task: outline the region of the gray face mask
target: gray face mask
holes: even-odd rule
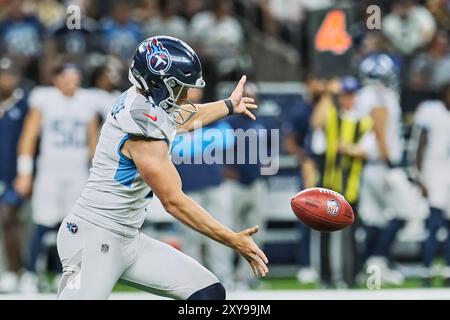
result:
[[[198,79],[196,84],[192,85],[184,83],[178,80],[174,77],[169,77],[171,78],[164,79],[164,83],[169,93],[169,97],[161,101],[159,105],[162,108],[168,113],[170,118],[178,124],[182,125],[189,121],[195,114],[198,110],[195,105],[188,101],[187,100],[185,104],[181,105],[178,104],[179,99],[183,97],[187,94],[187,90],[191,88],[200,89],[205,88],[205,81],[201,78]]]

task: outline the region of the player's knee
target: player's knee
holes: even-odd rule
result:
[[[207,287],[197,291],[190,296],[187,300],[225,300],[226,298],[226,292],[224,286],[219,282],[211,285]]]

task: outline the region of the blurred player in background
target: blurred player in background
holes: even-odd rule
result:
[[[54,73],[52,87],[37,87],[31,92],[29,100],[30,108],[20,140],[18,156],[19,165],[15,185],[16,189],[21,196],[28,196],[33,190],[31,202],[34,227],[30,239],[26,264],[26,272],[22,275],[20,290],[24,292],[36,292],[38,288],[38,279],[36,273],[36,262],[42,249],[42,242],[45,234],[56,227],[69,214],[72,207],[87,180],[89,163],[97,140],[98,125],[94,116],[96,111],[95,102],[90,92],[80,88],[81,74],[77,67],[67,63],[57,68]],[[37,149],[40,136],[40,151],[36,166],[37,170],[33,178],[34,159]]]
[[[182,180],[183,190],[187,195],[205,209],[213,214],[214,218],[226,225],[233,226],[233,216],[232,211],[233,203],[230,186],[224,182],[224,163],[205,163],[202,156],[203,152],[208,148],[213,148],[222,154],[234,142],[229,138],[227,142],[226,130],[232,129],[226,121],[219,121],[214,124],[202,127],[203,135],[197,131],[177,136],[174,141],[174,149],[182,146],[183,150],[189,150],[189,154],[183,154],[182,159],[191,159],[186,163],[182,163],[176,166]],[[183,238],[182,251],[208,267],[219,279],[228,291],[234,288],[233,276],[233,251],[211,239],[205,237],[192,229],[182,228]],[[188,101],[199,104],[202,100],[203,92],[199,89],[193,89],[188,92]],[[196,157],[201,157],[201,163],[194,163]]]
[[[225,299],[225,290],[217,277],[192,258],[170,246],[139,232],[147,215],[146,210],[154,194],[159,198],[165,210],[191,228],[237,251],[246,258],[256,275],[266,276],[268,270],[266,257],[250,237],[258,231],[258,226],[235,233],[217,221],[204,209],[183,193],[180,177],[170,158],[170,151],[177,131],[186,132],[207,125],[232,113],[240,114],[256,119],[249,109],[256,108],[254,100],[243,96],[243,88],[246,80],[244,76],[228,99],[201,105],[193,105],[186,100],[190,88],[202,89],[205,85],[200,61],[194,50],[181,40],[165,36],[159,36],[142,41],[137,47],[130,66],[129,79],[133,85],[119,97],[104,124],[93,162],[90,178],[70,215],[64,220],[59,229],[57,243],[59,256],[63,265],[63,274],[58,295],[59,299],[107,299],[118,280],[131,286],[160,295],[181,299]]]
[[[359,65],[359,71],[363,87],[358,94],[356,104],[357,112],[362,116],[371,116],[374,129],[361,140],[362,151],[367,161],[363,172],[359,207],[358,211],[366,231],[366,246],[363,258],[367,265],[377,265],[382,269],[381,274],[383,283],[401,284],[404,280],[403,274],[388,267],[388,255],[398,232],[404,225],[404,220],[400,213],[410,207],[404,204],[404,199],[396,193],[400,184],[395,185],[393,168],[399,165],[402,158],[403,146],[401,120],[401,110],[397,91],[399,70],[396,64],[389,55],[382,53],[374,53],[364,58]]]
[[[359,198],[360,183],[364,162],[364,153],[360,144],[365,135],[372,129],[372,123],[369,116],[360,117],[355,110],[355,101],[360,85],[358,80],[352,76],[346,76],[330,83],[330,94],[325,96],[315,109],[312,118],[312,152],[316,156],[320,179],[319,186],[341,193],[356,211]],[[331,233],[322,233],[320,237],[320,245],[321,251],[320,258],[321,280],[327,286],[353,286],[356,273],[356,247],[354,231],[355,226],[351,226],[342,231]]]
[[[6,261],[6,270],[0,277],[0,292],[13,292],[17,289],[19,277],[19,273],[22,268],[21,222],[19,216],[19,211],[22,201],[22,197],[14,190],[13,182],[16,175],[17,159],[17,147],[24,120],[28,109],[27,97],[23,89],[19,88],[20,73],[13,60],[8,58],[0,58],[0,137],[1,141],[0,146],[0,213],[1,229],[3,236],[3,245]]]
[[[419,174],[419,179],[423,185],[425,194],[428,199],[430,214],[427,223],[427,228],[428,234],[426,240],[423,245],[422,257],[424,266],[428,268],[425,283],[429,287],[431,284],[432,272],[431,267],[437,252],[438,247],[437,232],[440,228],[444,228],[450,233],[450,82],[441,89],[441,100],[426,101],[419,105],[415,118],[415,124],[420,129],[417,152],[416,163]],[[444,247],[446,267],[443,271],[442,276],[448,281],[450,278],[450,235],[447,234]]]
[[[247,133],[248,140],[242,149],[236,138],[232,146],[228,146],[227,150],[234,149],[234,163],[225,166],[224,173],[227,179],[227,183],[231,189],[231,208],[232,224],[236,230],[242,229],[249,225],[260,225],[260,230],[255,238],[256,244],[261,245],[264,238],[264,221],[266,209],[263,204],[262,200],[267,191],[266,183],[261,179],[261,167],[259,159],[260,148],[263,147],[263,142],[267,147],[267,133],[263,131],[264,127],[258,120],[254,121],[245,117],[233,116],[226,120],[234,130],[242,130]],[[235,274],[235,280],[238,289],[243,289],[254,288],[258,285],[258,281],[253,277],[251,271],[247,266],[243,258],[239,257]],[[258,89],[254,83],[247,82],[244,91],[244,95],[257,101]],[[244,155],[245,160],[243,164],[238,163],[237,158],[237,154]],[[249,162],[253,158],[257,163]]]

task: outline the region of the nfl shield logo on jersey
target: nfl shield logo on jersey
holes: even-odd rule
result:
[[[172,61],[171,57],[168,51],[158,40],[153,38],[148,42],[147,47],[147,54],[146,56],[147,60],[147,64],[150,71],[156,74],[161,75],[165,74],[169,69],[171,67]]]
[[[109,250],[109,245],[107,244],[102,244],[101,247],[101,252],[106,254]]]
[[[339,202],[333,199],[327,201],[327,210],[328,214],[332,216],[336,216],[339,212],[340,207]]]

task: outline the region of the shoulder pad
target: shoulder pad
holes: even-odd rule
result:
[[[123,131],[127,133],[156,139],[165,139],[172,141],[176,132],[175,122],[171,120],[166,112],[161,108],[155,105],[152,101],[141,95],[136,93],[135,88],[132,88],[121,95],[116,102],[116,103],[111,112],[111,117]]]

